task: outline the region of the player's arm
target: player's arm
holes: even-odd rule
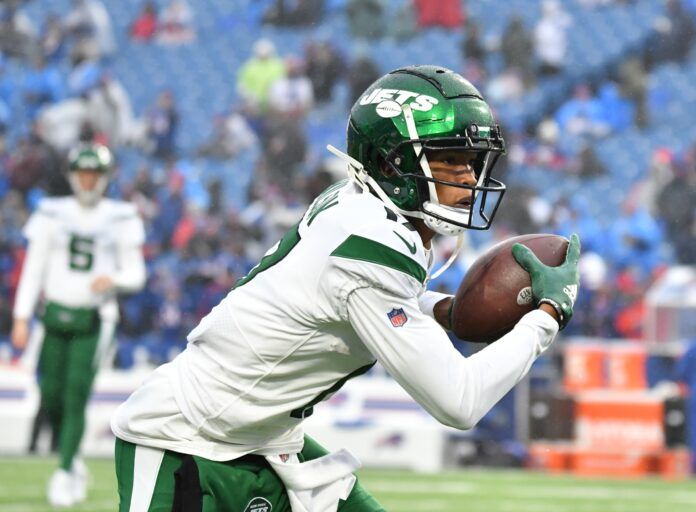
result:
[[[406,391],[441,423],[462,429],[471,428],[526,374],[536,358],[553,340],[558,330],[558,323],[545,313],[534,311],[526,315],[511,332],[471,357],[465,358],[455,349],[444,331],[433,319],[422,313],[416,299],[406,299],[376,288],[361,288],[350,294],[347,303],[348,318],[354,329],[371,352]],[[407,320],[401,327],[394,327],[387,314],[395,308],[403,308]]]
[[[449,315],[450,311],[449,309],[452,303],[453,296],[451,295],[427,290],[418,299],[419,307],[422,312],[434,319],[446,330],[450,330],[451,326]]]
[[[33,315],[41,291],[50,248],[49,234],[45,232],[44,236],[34,236],[29,240],[20,278],[13,311],[13,325],[11,335],[11,341],[16,348],[22,349],[26,346],[29,336],[29,323]]]
[[[142,246],[145,238],[144,229],[141,219],[133,214],[127,221],[120,223],[115,227],[120,233],[120,238],[117,245],[117,271],[111,275],[105,275],[96,277],[92,284],[92,290],[96,293],[103,293],[112,291],[125,292],[134,292],[140,290],[144,286],[146,278],[146,270]]]

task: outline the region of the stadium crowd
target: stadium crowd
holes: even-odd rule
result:
[[[12,305],[25,248],[21,228],[41,196],[70,193],[63,175],[67,150],[79,140],[96,140],[110,145],[117,156],[117,169],[108,194],[135,202],[147,225],[148,281],[144,291],[122,298],[116,367],[162,363],[182,349],[187,333],[302,213],[316,194],[344,173],[332,159],[320,157],[306,126],[307,117],[331,115],[339,104],[340,120],[360,92],[391,65],[365,49],[374,39],[414,40],[433,30],[444,31],[461,52],[458,70],[481,89],[491,105],[520,102],[546,81],[574,72],[566,50],[574,20],[557,1],[545,0],[536,26],[513,15],[499,39],[486,38],[464,2],[402,1],[392,22],[387,23],[387,4],[378,0],[298,1],[291,9],[282,1],[266,2],[257,22],[301,33],[309,25],[322,24],[330,7],[343,14],[357,43],[351,53],[327,40],[306,39],[303,54],[291,54],[266,37],[239,51],[249,56],[236,72],[237,101],[226,110],[211,117],[209,138],[192,150],[181,147],[187,132],[173,90],[144,84],[154,100],[149,108],[135,113],[127,91],[109,65],[118,49],[108,8],[99,0],[79,0],[65,13],[46,12],[40,24],[26,16],[22,0],[0,2],[0,336],[8,358]],[[596,142],[630,130],[643,130],[660,121],[656,105],[662,91],[651,82],[656,69],[668,62],[686,63],[694,59],[696,1],[669,0],[644,44],[621,57],[615,66],[591,80],[581,79],[539,118],[521,123],[500,117],[509,150],[497,173],[510,189],[491,233],[472,233],[465,256],[436,283],[438,289],[453,292],[474,257],[496,240],[529,232],[580,233],[585,253],[582,262],[583,290],[569,334],[640,339],[646,291],[669,264],[696,264],[696,145],[659,147],[639,166],[644,170],[629,183],[612,175],[614,162],[603,159],[594,149]],[[196,6],[181,0],[147,1],[129,23],[130,45],[187,45],[196,39]],[[553,197],[544,193],[543,184],[575,177],[585,182],[609,179],[612,191],[624,198],[616,218],[602,218],[602,196],[591,206],[569,194]],[[202,159],[228,163],[245,154],[259,154],[253,161],[253,177],[240,204],[228,201],[221,175],[202,180],[196,164]],[[583,9],[602,9],[609,3],[627,9],[634,1],[583,0]],[[121,151],[135,152],[141,157],[137,168],[118,168]],[[336,97],[337,86],[349,90],[346,98]],[[541,171],[532,179],[524,174],[530,167]],[[451,248],[441,246],[442,260]]]

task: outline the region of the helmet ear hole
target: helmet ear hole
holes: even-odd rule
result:
[[[379,169],[383,176],[388,178],[392,177],[396,174],[394,169],[388,164],[385,158],[379,155],[378,159],[378,163]]]

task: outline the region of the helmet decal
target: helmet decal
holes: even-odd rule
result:
[[[437,98],[411,91],[376,88],[371,93],[360,98],[359,103],[364,106],[372,104],[376,104],[376,111],[379,116],[387,118],[394,117],[400,114],[402,105],[409,104],[412,109],[425,112],[429,111],[439,102]]]

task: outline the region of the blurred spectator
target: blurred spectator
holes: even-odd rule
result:
[[[285,74],[285,66],[282,60],[276,56],[276,47],[269,39],[260,39],[255,42],[252,51],[252,57],[242,64],[238,72],[237,83],[237,90],[243,100],[245,109],[259,115],[263,115],[267,111],[270,85]]]
[[[417,23],[420,28],[425,28],[438,26],[450,29],[456,29],[462,26],[465,20],[465,17],[462,10],[462,0],[415,0],[415,4],[417,16]]]
[[[243,116],[239,112],[233,111],[223,115],[216,116],[214,123],[213,132],[209,140],[203,143],[197,151],[197,156],[202,156],[220,159],[227,159],[235,157],[237,154],[254,146],[258,143],[257,137]]]
[[[32,64],[31,68],[27,69],[22,86],[22,96],[30,118],[34,118],[39,108],[46,104],[57,102],[65,95],[65,89],[59,69],[53,65],[47,64],[43,55],[37,54],[32,60]]]
[[[6,60],[2,53],[0,53],[0,135],[2,135],[6,130],[10,122],[11,116],[11,106],[15,95],[17,91],[17,86],[15,81],[11,75],[7,72]]]
[[[130,36],[132,40],[143,42],[149,42],[154,38],[158,30],[157,7],[155,3],[151,1],[147,1],[142,7],[141,10],[133,22],[130,27]]]
[[[365,52],[359,52],[355,59],[350,65],[347,71],[347,79],[349,88],[348,109],[358,100],[360,95],[375,81],[379,78],[381,74],[376,62],[372,58],[369,53]]]
[[[50,62],[58,62],[65,56],[66,48],[66,36],[64,28],[59,16],[52,12],[47,14],[46,18],[39,37],[39,43],[40,50],[44,58]]]
[[[658,215],[664,222],[667,234],[674,247],[676,257],[681,264],[696,264],[696,172],[692,166],[678,165],[674,167],[674,178],[661,189],[657,197],[657,209]]]
[[[494,104],[498,104],[511,101],[519,101],[525,90],[523,78],[516,68],[507,68],[489,79],[486,89],[486,99]]]
[[[297,119],[290,116],[272,116],[268,122],[266,137],[262,138],[265,165],[268,175],[268,181],[283,188],[291,188],[299,167],[305,160],[307,148],[306,136]]]
[[[530,209],[532,205],[532,200],[536,195],[534,191],[530,188],[522,186],[516,189],[516,194],[511,194],[510,197],[505,197],[506,201],[502,202],[496,216],[496,227],[514,234],[522,234],[535,232],[537,227],[532,216]]]
[[[265,23],[283,26],[307,26],[316,24],[320,22],[323,16],[324,4],[324,0],[297,0],[289,2],[286,0],[274,0],[273,4],[264,13],[262,21]]]
[[[322,103],[330,100],[332,95],[334,85],[342,78],[345,72],[345,65],[342,57],[331,43],[327,41],[311,41],[306,45],[305,52],[306,73],[312,84],[314,99],[318,102]]]
[[[417,34],[418,30],[415,11],[414,0],[405,0],[396,9],[393,15],[391,22],[387,28],[387,32],[390,37],[397,41],[403,41],[411,39]]]
[[[646,92],[648,80],[648,76],[642,59],[636,56],[631,56],[622,61],[619,67],[618,75],[618,79],[620,91],[623,97],[633,102],[635,106],[635,124],[639,127],[643,128],[647,126],[648,122],[648,116]]]
[[[662,260],[660,249],[663,238],[662,228],[654,217],[650,214],[645,206],[638,203],[633,196],[629,195],[625,201],[621,215],[612,223],[609,234],[613,242],[607,247],[611,262],[619,269],[631,268],[636,270],[636,280],[642,280],[651,275]]]
[[[584,136],[599,137],[609,133],[610,128],[605,118],[605,113],[600,102],[592,95],[592,91],[588,85],[585,84],[576,86],[572,98],[564,103],[559,109],[555,117],[561,132],[580,137]]]
[[[176,160],[170,157],[166,160],[164,172],[163,183],[158,187],[157,202],[159,206],[159,213],[153,222],[153,237],[165,251],[171,248],[172,238],[175,229],[184,214],[185,208],[185,203],[183,194],[185,181],[182,174],[176,168]]]
[[[533,40],[531,34],[524,25],[522,18],[518,15],[513,15],[505,29],[502,37],[500,50],[507,67],[518,69],[527,88],[534,83],[534,73],[531,59],[533,51]]]
[[[103,67],[97,59],[91,58],[84,58],[80,56],[73,60],[73,67],[67,78],[68,92],[69,96],[81,96],[86,94],[92,89],[97,87],[101,78],[103,71]]]
[[[183,317],[184,317],[181,306],[181,290],[174,285],[167,288],[157,314],[157,319],[156,323],[159,334],[159,342],[154,350],[151,350],[156,364],[161,364],[174,358],[177,354],[171,351],[176,345],[180,345],[185,338]]]
[[[97,131],[103,133],[107,138],[111,147],[116,148],[129,144],[140,145],[144,144],[146,128],[144,121],[135,117],[129,95],[122,83],[110,72],[103,72],[100,78],[98,87],[89,93],[85,99],[88,115],[87,119]]]
[[[528,156],[528,162],[533,165],[540,165],[552,169],[563,169],[567,164],[567,157],[559,150],[558,146],[560,131],[557,123],[551,118],[546,118],[537,126],[536,133],[537,145],[533,147]]]
[[[38,51],[36,30],[27,16],[19,10],[19,1],[6,1],[0,5],[0,53],[3,53],[9,57],[15,57],[21,59],[31,59]]]
[[[538,71],[541,76],[557,74],[564,68],[567,48],[567,31],[571,23],[571,19],[563,9],[557,0],[544,0],[542,4],[542,17],[535,26],[534,35],[534,49],[538,62]]]
[[[639,202],[644,205],[653,216],[660,216],[658,209],[658,196],[666,185],[667,185],[673,180],[675,175],[674,164],[675,157],[673,151],[665,147],[660,147],[653,151],[648,167],[647,176],[636,184],[635,189],[636,197]]]
[[[351,33],[353,37],[365,39],[377,39],[382,37],[385,32],[384,14],[385,6],[382,0],[348,0],[346,7],[346,12]]]
[[[269,92],[269,106],[273,112],[299,119],[304,118],[314,104],[314,100],[312,84],[310,80],[305,74],[304,64],[297,56],[288,56],[285,61],[285,74],[272,83]]]
[[[644,320],[646,313],[645,297],[652,281],[650,274],[642,274],[636,267],[628,266],[619,272],[613,285],[618,292],[616,299],[616,307],[614,326],[618,336],[627,339],[641,339],[643,335]]]
[[[168,90],[159,93],[157,97],[156,103],[146,114],[147,135],[150,153],[156,157],[161,158],[166,158],[176,155],[177,151],[176,144],[176,137],[179,120],[179,117],[172,92]]]
[[[39,125],[34,123],[30,132],[19,140],[17,147],[12,154],[8,163],[8,170],[11,187],[22,194],[25,199],[33,187],[41,187],[48,192],[55,192],[54,187],[57,181],[63,181],[61,174],[62,170],[61,165],[63,161],[53,148],[42,138]]]
[[[481,66],[486,54],[486,50],[481,40],[480,26],[476,23],[471,21],[465,25],[465,36],[462,42],[461,48],[463,57],[474,61]]]
[[[100,0],[72,0],[73,8],[64,19],[63,23],[67,32],[76,39],[72,51],[77,55],[89,58],[109,57],[116,51],[116,42],[110,18],[108,12]]]
[[[583,244],[583,251],[594,252],[605,255],[607,251],[606,233],[600,224],[599,220],[590,215],[583,214],[587,209],[584,201],[570,201],[564,198],[558,201],[553,205],[551,221],[552,232],[568,237],[573,233],[577,233],[581,239]]]
[[[621,96],[618,85],[612,82],[606,82],[600,86],[597,98],[604,118],[610,130],[616,132],[625,130],[633,125],[635,114],[635,109],[633,104],[628,100]]]
[[[58,149],[67,150],[78,140],[80,131],[85,124],[90,124],[95,130],[103,135],[111,146],[118,147],[124,144],[139,144],[145,141],[145,123],[135,118],[132,109],[130,99],[123,85],[110,73],[98,71],[94,77],[89,77],[83,84],[76,87],[86,89],[79,97],[69,98],[49,106],[40,113],[38,120],[47,141]],[[96,80],[92,86],[92,79]]]
[[[685,9],[681,0],[667,0],[665,6],[665,15],[656,19],[654,27],[655,31],[652,38],[647,47],[646,54],[649,68],[663,61],[683,62],[691,50],[696,34],[696,25],[692,13]]]
[[[583,144],[576,158],[571,163],[569,167],[569,172],[581,178],[593,178],[607,174],[607,170],[605,166],[597,156],[591,144]]]
[[[163,10],[161,17],[157,26],[157,41],[166,44],[181,44],[193,41],[197,37],[193,25],[193,13],[189,6],[185,0],[170,0]]]

